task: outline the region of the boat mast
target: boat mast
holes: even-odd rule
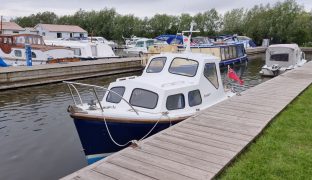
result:
[[[188,42],[187,40],[185,52],[191,52],[190,46],[191,38],[193,32],[201,32],[197,30],[198,31],[193,31],[193,28],[195,23],[193,22],[191,22],[191,26],[189,31],[182,31],[182,37],[184,33],[190,33],[188,37]]]

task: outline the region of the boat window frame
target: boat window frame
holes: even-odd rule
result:
[[[165,66],[167,61],[167,57],[165,56],[161,57],[156,57],[152,59],[151,60],[149,63],[147,68],[146,69],[146,73],[158,73],[162,72]],[[150,66],[150,65],[154,59],[159,59],[157,58],[161,59],[159,58],[164,58],[164,64],[160,71],[158,72],[148,72],[148,70]]]
[[[199,89],[194,89],[196,90],[189,91],[188,94],[188,105],[191,107],[197,106],[202,104],[202,98],[201,93]],[[190,93],[195,91],[198,91],[199,92],[199,96],[201,100],[199,104],[194,105],[190,105]]]
[[[176,57],[173,59],[172,60],[169,66],[168,71],[169,73],[183,76],[190,77],[194,77],[198,74],[197,73],[199,66],[199,62],[196,60],[190,59],[188,58]],[[170,72],[170,67],[171,67],[173,62],[174,62],[175,59],[183,59],[196,62],[197,64],[196,70],[194,75],[192,76],[187,75],[183,74],[176,73]]]
[[[217,89],[219,89],[220,85],[219,83],[219,79],[217,71],[217,67],[215,63],[205,63],[204,65],[204,69],[203,73],[206,79]],[[215,85],[206,75],[205,73],[206,65],[208,64],[213,64],[214,66],[215,73],[217,80],[217,88]]]
[[[284,63],[289,62],[290,62],[290,53],[281,53],[271,54],[270,52],[270,61],[277,62],[286,62]],[[280,60],[272,59],[272,55],[273,57],[274,55],[283,56],[287,55],[287,61],[283,60]],[[279,58],[281,58],[280,56]]]
[[[167,96],[166,101],[166,109],[170,111],[173,110],[185,109],[185,103],[186,105],[185,101],[185,97],[183,93],[177,93],[179,94],[175,94]],[[176,96],[177,95],[182,95],[183,99],[183,107],[179,108],[171,109],[169,109],[167,104],[168,102],[168,98],[172,96]]]
[[[131,104],[132,106],[148,109],[155,109],[157,107],[159,99],[159,97],[158,93],[145,89],[141,88],[134,88],[131,93],[131,95],[129,99],[129,104]],[[157,95],[157,98],[155,106],[152,108],[141,106],[135,105],[131,103],[131,100],[133,96],[133,92],[136,90],[141,90],[145,91],[150,92]]]
[[[22,57],[22,51],[18,49],[15,49],[14,52],[14,56],[17,57]],[[21,54],[19,54],[17,56],[17,52]]]
[[[106,102],[117,104],[119,104],[121,101],[123,96],[125,92],[126,88],[125,86],[115,86],[111,88],[110,89],[110,90],[108,94],[107,94],[106,98]],[[110,91],[114,91],[112,89],[114,88],[124,88],[124,90],[122,94],[123,95],[118,94],[120,95],[122,97],[118,97],[120,96],[117,97],[121,99],[118,101],[120,102],[114,102],[108,101],[108,97],[110,93],[113,93],[111,92]],[[115,93],[114,95],[118,96],[117,95]],[[119,93],[115,92],[117,93],[117,94]]]

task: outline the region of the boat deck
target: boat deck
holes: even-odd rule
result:
[[[213,178],[217,175],[256,138],[271,121],[278,114],[303,91],[312,83],[312,62],[308,62],[305,66],[281,75],[263,83],[244,92],[239,96],[234,97],[211,107],[188,119],[140,142],[138,147],[129,147],[63,178],[64,180],[73,179],[163,179],[209,179]]]

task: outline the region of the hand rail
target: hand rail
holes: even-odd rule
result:
[[[75,90],[78,96],[81,103],[82,104],[83,104],[80,94],[78,90],[74,85],[86,86],[87,87],[92,87],[95,93],[95,95],[99,104],[100,107],[102,111],[104,111],[102,106],[100,102],[96,92],[94,88],[96,88],[103,89],[103,90],[111,92],[119,97],[129,105],[134,112],[138,115],[139,115],[138,111],[135,109],[134,108],[129,102],[117,93],[104,87],[95,85],[80,83],[67,81],[63,81],[63,83],[67,84],[69,88],[73,99],[75,98],[74,97],[72,91],[69,85],[71,85]],[[74,101],[75,105],[77,105],[75,101],[74,99]]]

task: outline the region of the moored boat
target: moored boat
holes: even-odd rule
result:
[[[266,53],[266,61],[265,59],[266,64],[261,68],[260,74],[264,76],[276,76],[281,74],[289,70],[291,70],[304,65],[307,61],[304,54],[298,46],[297,44],[274,44],[276,45],[271,45],[267,48]]]
[[[42,37],[38,35],[30,34],[18,34],[16,35],[0,35],[0,57],[4,58],[8,64],[13,65],[26,65],[26,60],[25,45],[30,45],[32,50],[31,54],[32,58],[32,64],[36,65],[39,64],[45,64],[52,60],[56,61],[58,59],[62,59],[63,62],[72,61],[78,61],[74,58],[74,54],[72,50],[68,48],[59,46],[49,46],[45,44]]]

